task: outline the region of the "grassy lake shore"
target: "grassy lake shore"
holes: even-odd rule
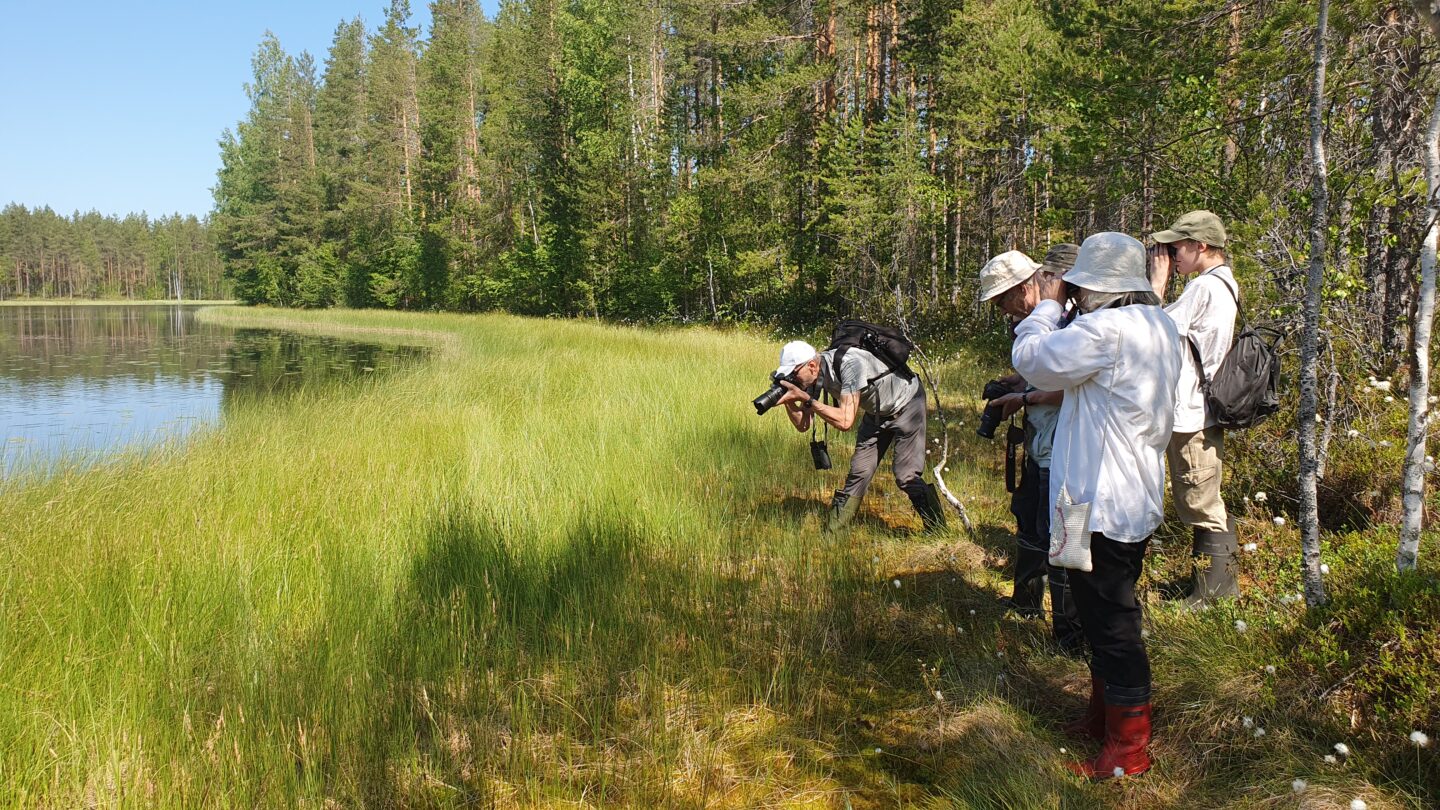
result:
[[[1093,748],[1058,731],[1083,706],[1085,665],[1057,654],[1042,623],[1017,621],[1000,612],[1011,527],[998,447],[973,436],[974,393],[1003,358],[953,353],[938,368],[954,444],[947,483],[968,505],[978,531],[925,536],[883,467],[855,532],[840,538],[821,535],[819,515],[848,462],[850,439],[831,436],[836,471],[813,472],[804,442],[777,413],[757,419],[748,403],[764,386],[778,343],[706,330],[652,330],[492,315],[214,308],[199,317],[243,325],[339,332],[441,346],[428,362],[381,380],[241,409],[189,443],[46,479],[0,485],[0,806],[405,806],[1149,808],[1343,806],[1360,797],[1372,808],[1429,806],[1439,794],[1433,752],[1372,731],[1358,740],[1303,658],[1310,618],[1280,595],[1293,592],[1293,534],[1253,507],[1241,516],[1243,533],[1262,547],[1243,563],[1251,592],[1243,602],[1192,615],[1155,603],[1147,618],[1156,674],[1156,769],[1145,777],[1092,786],[1070,778],[1061,763]],[[1155,558],[1155,578],[1185,556],[1174,543]],[[1333,765],[1321,758],[1346,739],[1354,751]]]

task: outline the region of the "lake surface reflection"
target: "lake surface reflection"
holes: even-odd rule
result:
[[[182,437],[221,418],[225,411],[253,398],[283,396],[304,388],[357,382],[408,365],[426,356],[423,347],[392,346],[266,329],[241,329],[196,321],[195,307],[160,305],[134,306],[0,306],[0,475],[49,466],[62,459],[98,460],[120,449]]]

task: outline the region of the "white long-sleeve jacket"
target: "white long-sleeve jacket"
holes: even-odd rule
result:
[[[1139,542],[1150,536],[1163,520],[1165,452],[1171,436],[1182,345],[1175,325],[1160,306],[1135,305],[1102,310],[1081,316],[1063,330],[1058,329],[1063,310],[1057,302],[1042,301],[1017,328],[1011,356],[1015,370],[1037,389],[1065,391],[1054,440],[1050,482],[1050,502],[1054,504],[1063,483],[1074,502],[1092,502],[1090,528],[1115,541]]]
[[[1215,417],[1207,411],[1193,354],[1185,343],[1187,335],[1196,342],[1208,377],[1213,377],[1231,347],[1237,316],[1238,286],[1228,265],[1220,265],[1199,275],[1187,284],[1178,300],[1165,308],[1181,337],[1183,354],[1178,385],[1174,431],[1184,433],[1192,433],[1217,424]]]

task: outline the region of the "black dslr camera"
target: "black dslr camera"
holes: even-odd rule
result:
[[[998,398],[1013,393],[1010,389],[998,380],[991,380],[984,385],[982,396],[988,402],[982,414],[976,431],[979,436],[988,439],[994,439],[996,429],[1003,419],[1003,407],[993,401]]]
[[[799,383],[796,377],[795,371],[792,370],[789,374],[782,376],[772,373],[772,386],[762,394],[754,399],[752,403],[756,409],[757,415],[763,415],[777,404],[787,391],[785,387],[781,385],[781,381],[789,382],[799,387]]]
[[[787,390],[780,382],[785,381],[797,386],[800,386],[794,370],[786,375],[771,374],[772,386],[752,401],[758,415],[762,415],[777,405]],[[812,427],[812,440],[810,444],[813,465],[816,470],[830,470],[832,465],[826,442],[814,440],[814,432]]]

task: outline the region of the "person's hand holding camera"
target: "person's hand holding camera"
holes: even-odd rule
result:
[[[1026,404],[1026,395],[1023,393],[1010,393],[990,401],[989,406],[993,407],[998,405],[1001,409],[1001,417],[1007,419]]]
[[[802,406],[809,405],[814,398],[802,389],[787,379],[781,379],[776,382],[785,388],[786,392],[781,397],[776,404],[790,407],[792,403]]]

